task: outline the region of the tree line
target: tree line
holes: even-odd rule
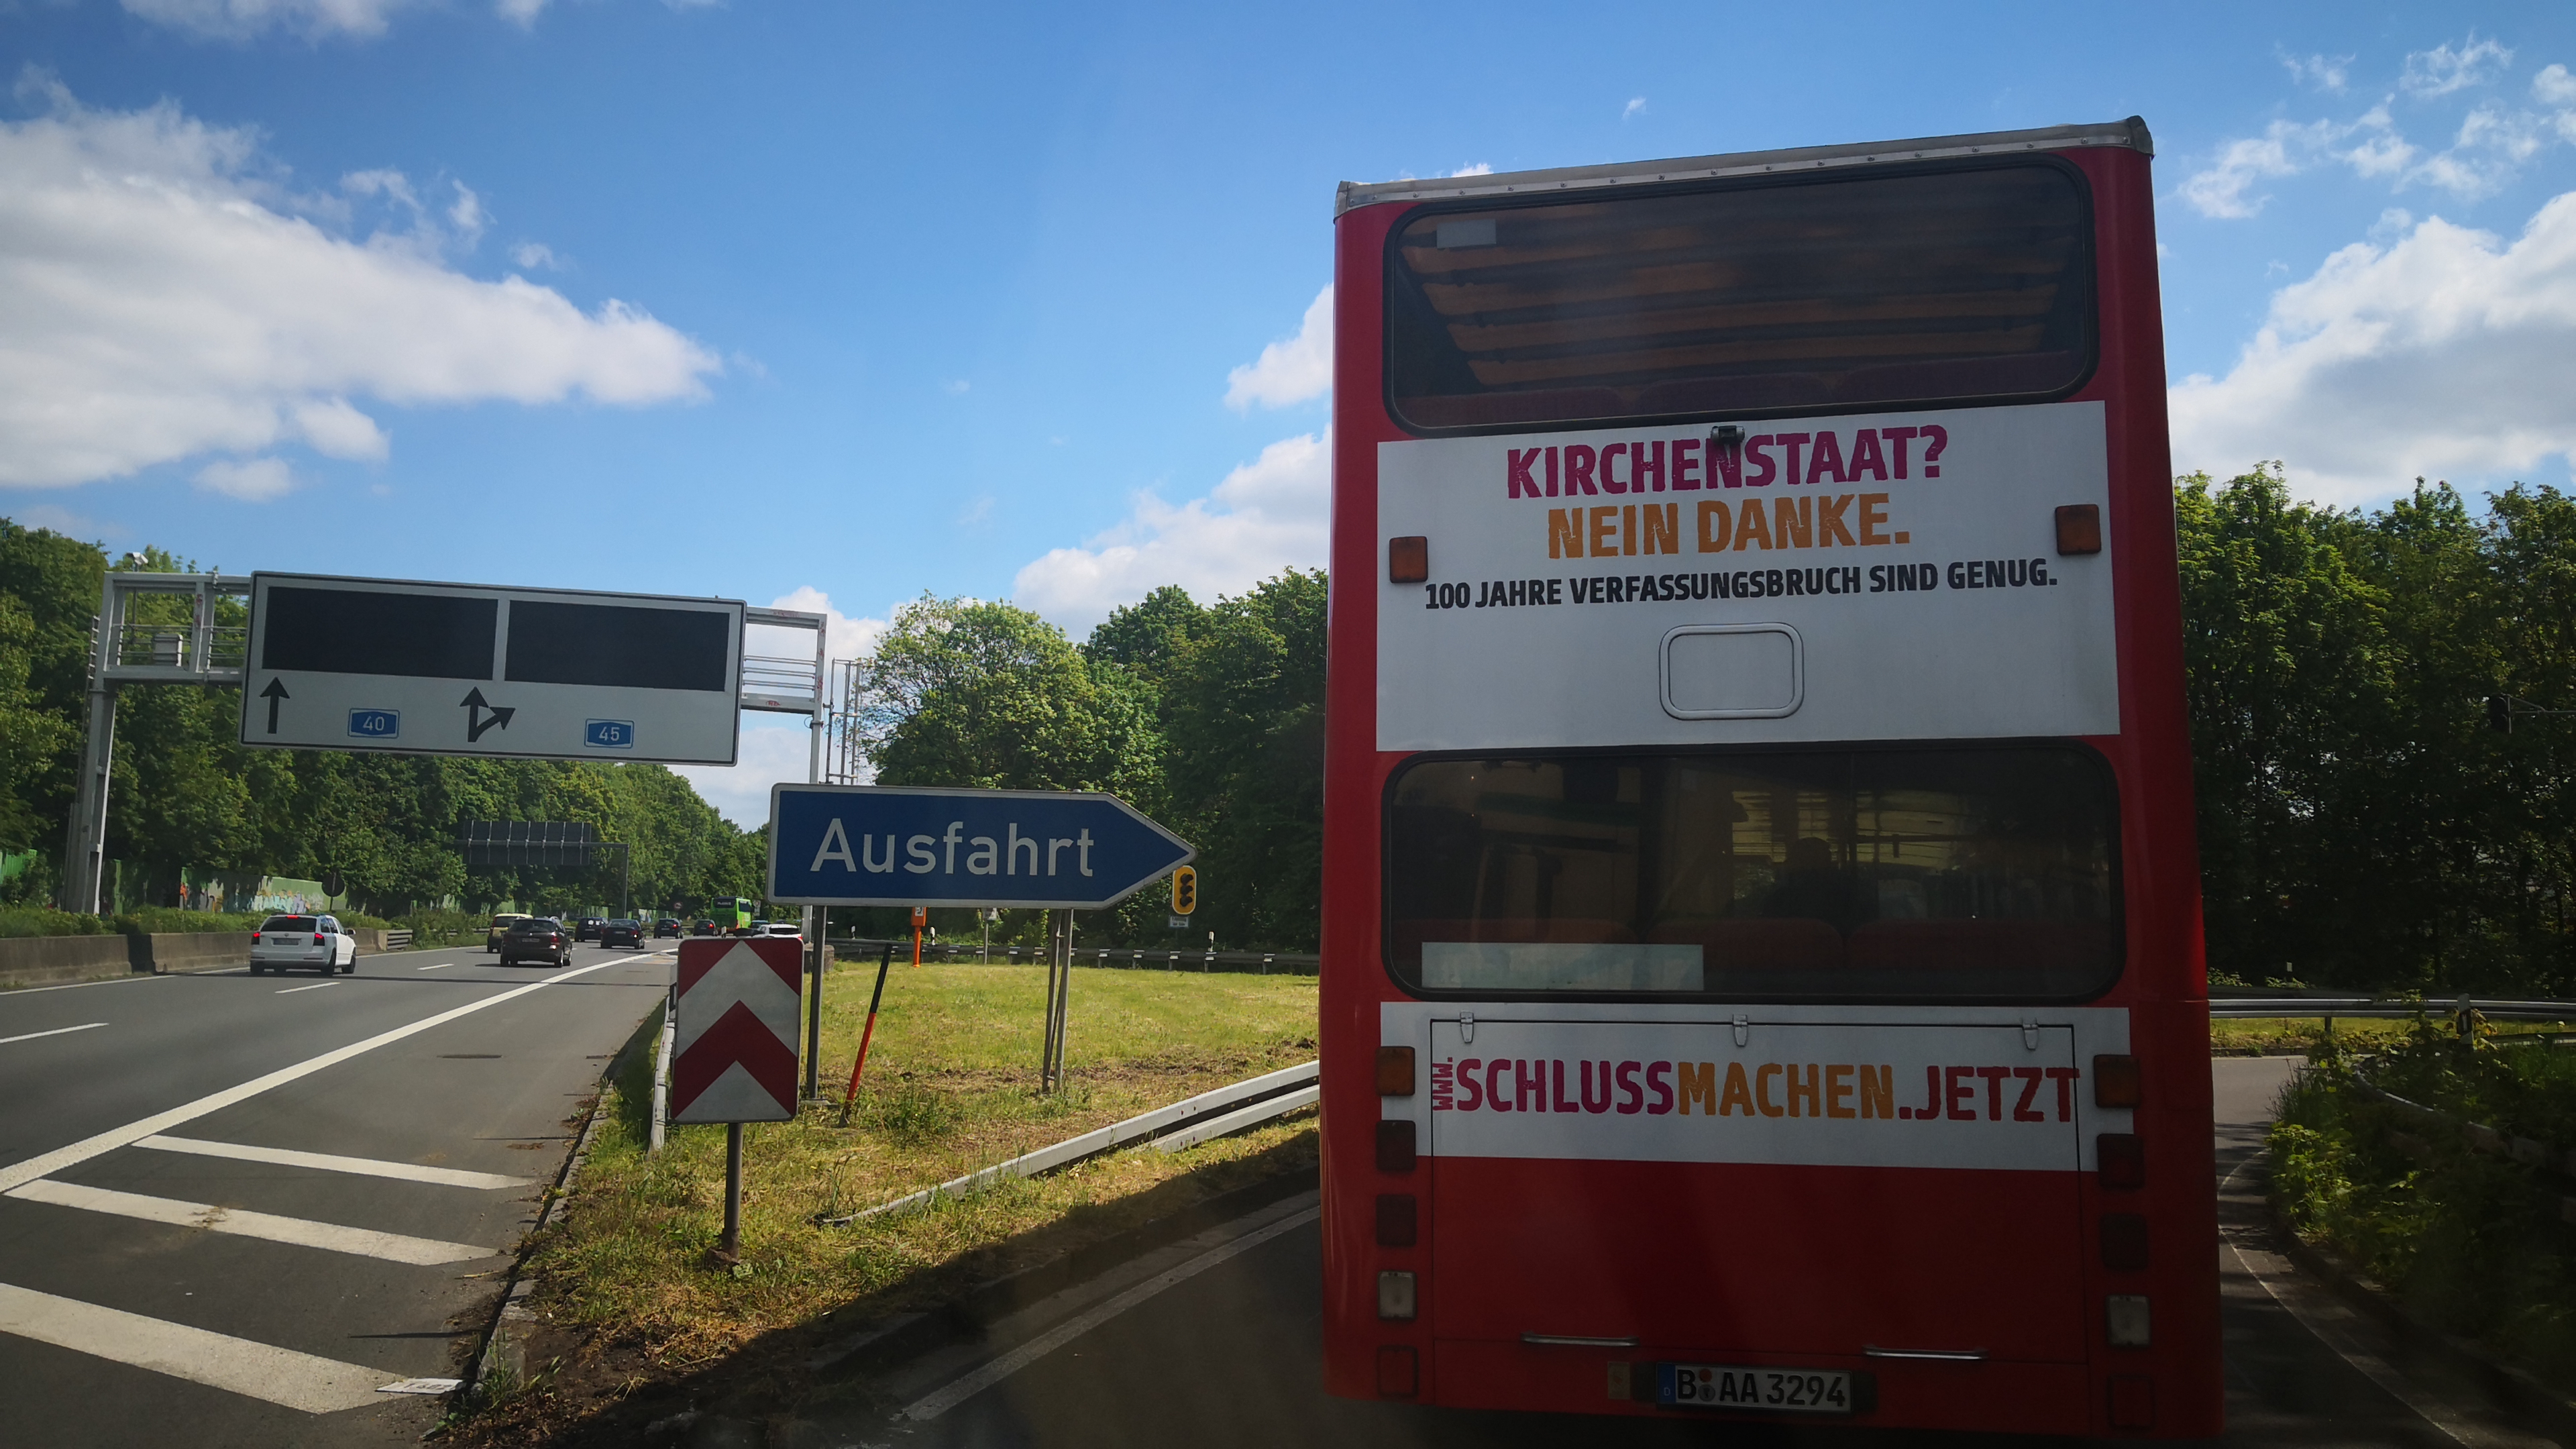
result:
[[[632,898],[639,912],[678,899],[760,894],[765,842],[728,824],[685,780],[659,765],[501,760],[243,748],[237,744],[239,689],[160,685],[125,688],[118,697],[106,854],[147,881],[145,905],[173,905],[181,867],[321,880],[336,869],[357,909],[392,917],[451,898],[474,910],[508,899],[562,911],[616,900],[617,867],[467,870],[457,844],[463,821],[555,820],[583,822],[630,848]],[[40,867],[0,885],[0,901],[40,902],[56,894],[81,750],[92,627],[108,559],[98,546],[0,519],[0,852],[36,851]],[[165,551],[150,549],[118,561],[119,569],[180,572],[184,566]]]
[[[2276,464],[2219,482],[2201,474],[2176,480],[2188,692],[2209,955],[2213,971],[2240,981],[2560,994],[2576,986],[2568,893],[2576,886],[2576,577],[2576,500],[2554,488],[2511,486],[2476,511],[2448,484],[2423,484],[2377,511],[2296,502]],[[1081,640],[1009,603],[926,597],[902,609],[859,674],[855,726],[883,783],[1112,791],[1199,846],[1203,903],[1187,939],[1235,948],[1314,949],[1319,930],[1326,578],[1297,569],[1204,605],[1172,586],[1116,611]],[[452,846],[461,819],[574,819],[634,843],[637,898],[758,892],[765,841],[726,824],[677,777],[657,768],[242,750],[232,743],[237,696],[225,690],[129,690],[121,707],[111,855],[309,875],[336,864],[366,901],[388,905],[450,893],[473,900],[546,887],[505,873],[466,873]],[[0,849],[59,849],[76,766],[89,629],[105,558],[94,546],[0,522]],[[1082,920],[1087,943],[1170,944],[1161,891]],[[899,911],[836,912],[839,925],[892,937],[908,928]],[[933,914],[950,940],[978,929],[963,910]],[[2489,699],[2512,699],[2510,732],[2490,726]],[[996,938],[1035,939],[1034,912]]]

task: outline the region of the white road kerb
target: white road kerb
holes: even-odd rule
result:
[[[184,1104],[4,1168],[0,1168],[0,1194],[39,1179],[184,1124],[371,1051],[463,1017],[589,973],[642,958],[626,957],[561,972],[551,977],[421,1019]]]

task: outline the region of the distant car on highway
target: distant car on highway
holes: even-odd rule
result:
[[[653,934],[657,939],[665,936],[677,938],[683,935],[683,924],[675,918],[664,917],[656,920]]]
[[[511,966],[523,961],[542,961],[556,967],[569,966],[572,937],[558,920],[545,917],[525,917],[513,923],[505,935],[500,948],[500,965]]]
[[[295,968],[311,968],[324,975],[354,973],[355,940],[333,916],[271,915],[252,936],[249,971],[255,976]]]
[[[711,919],[701,919],[695,923],[691,933],[698,936],[711,936],[717,933],[716,923]]]
[[[583,916],[576,919],[573,930],[573,936],[576,941],[590,941],[599,939],[600,930],[606,923],[605,919],[597,916]]]
[[[602,921],[598,933],[599,944],[604,947],[619,946],[640,949],[646,939],[644,925],[639,920],[621,918]]]
[[[500,951],[502,939],[511,924],[530,917],[522,913],[501,913],[492,917],[487,936],[486,951],[495,952]]]
[[[751,934],[772,937],[780,937],[802,939],[801,926],[792,922],[763,922],[758,924]]]

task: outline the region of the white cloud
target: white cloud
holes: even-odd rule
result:
[[[1492,174],[1493,168],[1489,162],[1477,162],[1465,165],[1449,173],[1450,177],[1484,176]]]
[[[852,618],[835,608],[828,593],[808,584],[771,601],[769,608],[827,615],[826,638],[827,659],[835,660],[860,658],[872,651],[876,639],[888,629],[888,621],[871,617]],[[748,646],[751,652],[803,656],[811,653],[812,637],[808,631],[763,629]]]
[[[1642,96],[1630,98],[1620,115],[1623,122],[1645,109],[1647,102],[1646,98]]]
[[[384,458],[389,444],[361,400],[408,406],[477,402],[652,404],[701,398],[719,360],[689,338],[621,301],[585,314],[559,293],[519,278],[484,283],[449,268],[436,254],[455,234],[379,233],[362,242],[336,234],[307,214],[343,203],[298,201],[267,178],[250,133],[204,125],[166,102],[136,113],[89,110],[41,79],[31,87],[53,101],[50,115],[0,125],[0,295],[9,298],[0,337],[0,486],[75,485],[209,452],[249,455],[298,440],[332,457]],[[343,195],[420,209],[400,173],[375,171],[345,178]],[[446,221],[480,226],[481,205],[460,185]]]
[[[2312,54],[2304,58],[2283,54],[2279,58],[2295,81],[2325,92],[2340,93],[2346,89],[2349,76],[2349,67],[2356,57],[2350,54],[2335,56]]]
[[[144,18],[210,36],[240,38],[275,27],[291,29],[315,36],[330,34],[370,37],[384,33],[390,15],[411,0],[123,0],[125,10]]]
[[[2399,86],[2409,94],[2424,98],[2438,97],[2491,80],[2500,68],[2511,61],[2513,52],[2493,39],[2478,41],[2473,32],[2458,51],[2446,43],[2431,50],[2408,54]]]
[[[2322,143],[2318,130],[2330,123],[2298,124],[2278,119],[2270,124],[2264,136],[2224,142],[2211,166],[2184,180],[2179,195],[2206,216],[2217,218],[2245,218],[2257,213],[2269,197],[2247,195],[2259,180],[2297,175],[2309,153]]]
[[[810,732],[800,716],[751,714],[744,716],[739,734],[736,766],[674,765],[673,771],[689,781],[700,796],[737,827],[754,829],[768,823],[771,785],[781,782],[802,783],[810,778]]]
[[[2576,191],[2548,201],[2513,242],[2431,217],[2389,244],[2354,243],[2332,254],[2314,275],[2276,292],[2265,323],[2224,379],[2196,374],[2173,387],[2170,400],[2176,467],[2232,475],[2262,458],[2281,458],[2301,494],[2334,503],[2358,503],[2388,497],[2419,475],[2485,483],[2508,481],[2551,457],[2576,454],[2576,394],[2565,386],[2565,358],[2576,353]]]
[[[1298,332],[1292,338],[1267,344],[1255,361],[1230,370],[1225,405],[1241,413],[1255,402],[1274,409],[1322,396],[1330,390],[1332,376],[1333,288],[1328,282],[1306,310]]]
[[[524,28],[532,27],[549,0],[496,0],[495,11],[500,17]]]
[[[965,379],[954,379],[944,384],[943,389],[950,396],[961,396],[970,391],[972,385],[970,381]]]
[[[218,460],[208,464],[195,475],[194,481],[202,488],[240,501],[257,503],[273,501],[293,490],[295,478],[285,462],[272,456],[241,461]]]
[[[1129,520],[1075,548],[1056,548],[1018,571],[1013,598],[1079,636],[1118,606],[1136,601],[1161,584],[1180,584],[1203,602],[1220,593],[1238,593],[1289,566],[1320,567],[1326,560],[1330,473],[1330,431],[1285,439],[1267,446],[1256,461],[1236,467],[1210,494],[1176,507],[1150,492],[1138,494]]]
[[[479,197],[461,182],[452,182],[457,197],[448,210],[447,217],[466,247],[470,249],[480,238],[489,221],[482,208]]]
[[[2576,105],[2576,76],[2572,76],[2565,65],[2553,63],[2534,75],[2530,90],[2534,98],[2546,104],[2561,106]]]
[[[546,244],[531,242],[522,242],[512,246],[509,252],[512,262],[523,271],[548,270],[559,270],[562,266],[555,253]]]

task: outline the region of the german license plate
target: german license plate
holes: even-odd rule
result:
[[[1848,1371],[1663,1363],[1657,1365],[1657,1402],[1664,1405],[1764,1412],[1839,1415],[1855,1412],[1853,1377]]]

